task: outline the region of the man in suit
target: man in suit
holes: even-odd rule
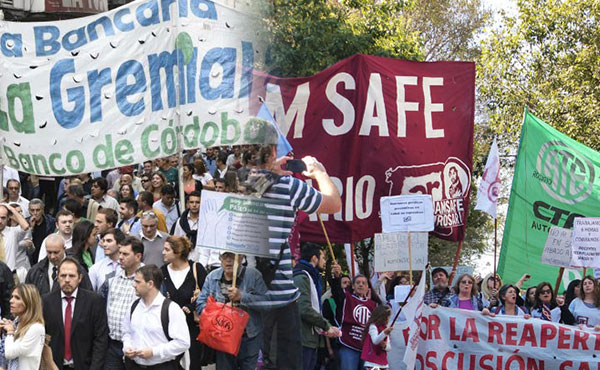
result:
[[[58,267],[60,263],[65,257],[65,243],[63,238],[58,234],[51,234],[45,239],[46,245],[47,257],[45,257],[31,268],[27,274],[25,281],[27,283],[35,285],[42,296],[50,292],[55,292],[59,290],[57,282],[58,272]],[[88,276],[84,269],[80,265],[80,273],[83,277],[80,286],[85,289],[92,290],[92,286]]]
[[[58,279],[60,289],[43,297],[44,317],[47,332],[51,337],[50,345],[56,365],[63,370],[99,370],[104,369],[104,361],[108,345],[108,330],[106,313],[101,297],[94,293],[85,289],[79,289],[79,285],[82,280],[78,262],[74,258],[67,257],[59,264]]]

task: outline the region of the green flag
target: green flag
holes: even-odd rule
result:
[[[515,282],[525,273],[532,274],[528,286],[547,280],[554,286],[560,268],[541,264],[540,260],[550,227],[555,226],[572,229],[574,217],[600,217],[600,153],[593,150],[561,133],[530,113],[525,109],[524,119],[515,169],[498,268],[498,272],[505,282]]]

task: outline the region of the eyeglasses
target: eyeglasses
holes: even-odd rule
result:
[[[141,179],[141,182],[149,182],[150,180],[146,178],[147,179]]]
[[[19,190],[19,187],[8,187],[8,190]]]
[[[551,294],[552,292],[552,290],[550,289],[543,289],[545,290],[540,290],[540,295],[545,294]]]
[[[474,283],[470,280],[464,280],[459,283],[464,284],[472,285]]]

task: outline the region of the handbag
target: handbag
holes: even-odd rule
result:
[[[240,308],[235,307],[231,304],[217,302],[214,297],[208,296],[207,303],[200,316],[199,321],[200,332],[197,338],[197,340],[216,350],[236,356],[240,348],[242,336],[249,319],[249,314]]]
[[[43,345],[40,363],[39,370],[59,370],[53,359],[53,355],[50,345],[49,347],[50,339],[50,335],[45,335],[44,345]]]

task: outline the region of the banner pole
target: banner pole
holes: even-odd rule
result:
[[[237,252],[236,254],[235,252],[234,257],[233,275],[232,280],[232,288],[236,288],[237,278],[237,271],[239,267],[238,256]],[[231,302],[231,305],[233,308],[234,304],[233,299]]]
[[[417,286],[417,284],[413,285],[409,293],[400,307],[399,311],[396,314],[390,326],[393,326],[404,306],[407,302],[410,297],[413,293]],[[426,270],[424,270],[423,273],[426,273]]]
[[[554,296],[556,297],[557,295],[560,283],[565,269],[564,267],[560,267],[559,271],[554,288]]]
[[[494,279],[496,279],[497,271],[497,218],[494,218],[494,251],[493,270],[493,275]],[[494,283],[494,287],[496,287],[496,283]]]
[[[582,280],[586,275],[586,270],[587,270],[584,266],[583,271],[583,275]]]
[[[463,243],[463,240],[460,240],[456,252],[452,270],[451,273],[451,275],[449,281],[449,285],[451,285],[453,279],[456,272],[459,258]]]
[[[408,242],[408,249],[409,269],[409,279],[410,285],[413,285],[413,273],[412,260],[411,241],[411,236],[410,232],[407,232]]]
[[[317,214],[319,221],[325,237],[326,239],[327,245],[332,258],[334,264],[338,264],[337,263],[329,238],[320,214]]]

